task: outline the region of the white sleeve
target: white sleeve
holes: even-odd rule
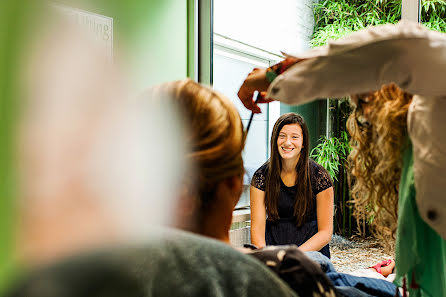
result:
[[[396,25],[385,25],[367,28],[320,48],[314,49],[298,57],[307,59],[294,65],[273,81],[268,90],[268,97],[290,104],[301,104],[319,98],[338,98],[367,91],[380,89],[383,84],[394,82],[409,93],[430,96],[437,96],[446,95],[446,82],[444,78],[446,74],[446,34],[431,31],[416,23],[403,21]]]

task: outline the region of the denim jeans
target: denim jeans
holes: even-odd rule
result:
[[[338,295],[340,295],[343,297],[375,297],[375,296],[368,294],[358,289],[353,287],[343,286],[335,286],[335,288],[337,291]]]
[[[349,274],[336,272],[334,267],[330,260],[319,252],[306,252],[305,254],[312,260],[319,264],[322,270],[326,273],[327,277],[331,280],[335,287],[341,294],[343,292],[351,295],[344,295],[350,297],[370,296],[394,297],[397,291],[397,287],[393,283],[383,280],[371,278],[354,276]],[[347,288],[355,288],[356,290],[351,290]],[[368,295],[361,295],[360,293],[364,293]],[[357,290],[359,290],[359,294]]]
[[[315,262],[319,264],[323,272],[327,273],[332,272],[336,272],[336,271],[330,259],[321,253],[316,251],[308,251],[310,252],[305,252],[305,255],[309,258]]]

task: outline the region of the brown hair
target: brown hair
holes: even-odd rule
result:
[[[195,178],[191,182],[201,207],[201,213],[212,204],[212,201],[217,184],[225,178],[242,175],[244,171],[242,156],[242,152],[245,142],[245,136],[241,119],[235,107],[229,99],[215,91],[191,80],[188,79],[169,83],[169,88],[172,92],[173,102],[178,108],[184,119],[185,124],[189,127],[189,135],[187,142],[189,149],[188,159],[195,169]]]
[[[296,176],[297,191],[294,208],[294,214],[299,226],[304,223],[307,215],[311,210],[312,202],[313,204],[309,164],[309,134],[307,126],[302,116],[295,113],[286,113],[280,117],[276,122],[273,129],[271,139],[271,156],[268,162],[268,171],[266,177],[265,202],[268,220],[275,220],[279,218],[277,205],[279,197],[282,165],[280,156],[277,145],[277,140],[280,132],[285,125],[293,124],[297,124],[301,127],[303,135],[303,144],[298,163],[296,166],[297,178]]]
[[[367,116],[369,125],[360,125],[358,119],[363,113],[360,105],[355,107],[347,122],[347,128],[351,136],[350,143],[352,150],[348,158],[350,168],[352,185],[351,190],[354,206],[354,214],[357,219],[365,218],[372,222],[373,232],[387,243],[390,235],[394,237],[397,223],[398,197],[398,190],[402,167],[402,155],[407,139],[407,115],[409,106],[412,100],[412,95],[404,92],[394,84],[385,85],[379,90],[371,93],[369,102],[370,112]]]

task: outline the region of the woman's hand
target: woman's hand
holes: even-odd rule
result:
[[[286,56],[286,58],[280,62],[272,66],[267,69],[258,68],[254,68],[253,70],[247,77],[240,88],[238,95],[242,102],[245,107],[255,113],[260,113],[261,111],[257,103],[268,103],[275,100],[271,98],[265,99],[266,92],[270,84],[274,77],[281,74],[287,70],[288,68],[301,61],[306,60],[290,56]],[[257,102],[254,101],[254,92],[256,91],[260,92],[260,96]],[[267,72],[271,72],[275,76],[269,80],[267,78]]]
[[[264,98],[265,95],[270,83],[266,80],[266,69],[254,68],[252,72],[248,74],[238,92],[238,96],[245,107],[255,113],[261,113],[260,107],[256,104],[259,103],[268,103],[274,100]],[[254,97],[254,92],[257,91],[261,93],[260,99],[255,104]]]

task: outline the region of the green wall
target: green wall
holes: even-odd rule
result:
[[[20,7],[21,1],[0,1],[0,290],[2,290],[6,282],[11,279],[13,266],[12,261],[14,217],[14,209],[13,200],[14,194],[13,175],[13,143],[15,115],[17,93],[19,89],[16,84],[17,80],[15,78],[17,70],[17,56],[20,46],[20,40],[19,36],[23,34],[24,26],[21,21],[25,16],[24,12]]]
[[[185,78],[188,73],[188,37],[188,29],[191,24],[188,20],[188,11],[191,7],[188,0],[132,0],[128,1],[114,0],[102,0],[88,1],[83,6],[80,1],[56,0],[55,2],[104,15],[113,18],[114,24],[114,49],[116,53],[121,49],[129,53],[129,60],[134,81],[135,87],[142,88],[166,81]]]
[[[124,1],[120,0],[70,1],[59,0],[55,2],[104,15],[114,19],[114,50],[123,49],[127,51],[129,60],[132,86],[136,93],[151,85],[166,81],[185,78],[188,74],[192,75],[189,65],[193,54],[189,51],[193,50],[193,34],[189,34],[193,23],[188,17],[193,9],[193,0],[132,0]],[[15,71],[21,62],[18,58],[21,48],[21,42],[25,39],[26,33],[32,32],[33,24],[33,17],[37,15],[42,2],[37,0],[1,0],[0,5],[0,292],[11,279],[11,259],[13,247],[14,210],[13,161],[14,111],[20,100],[18,92],[21,88],[15,77]]]

